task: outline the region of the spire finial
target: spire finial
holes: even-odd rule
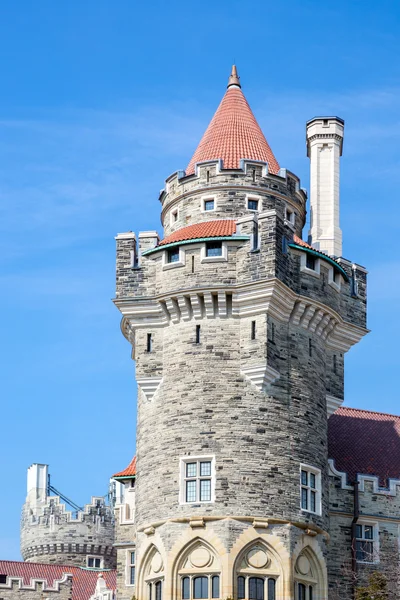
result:
[[[232,68],[230,76],[228,82],[228,88],[234,85],[240,88],[241,88],[240,79],[240,78],[237,73],[236,65],[233,65]]]

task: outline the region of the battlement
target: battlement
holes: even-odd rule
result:
[[[30,466],[28,473],[28,491],[27,498],[22,510],[21,521],[21,553],[25,561],[32,561],[36,560],[47,563],[68,564],[79,566],[97,566],[103,568],[115,568],[115,553],[113,548],[114,536],[114,517],[111,508],[107,506],[103,497],[92,497],[90,503],[85,505],[82,510],[69,510],[59,496],[50,496],[47,484],[47,465],[35,465]],[[88,562],[89,554],[94,560],[93,565]]]
[[[160,194],[160,201],[162,205],[161,221],[166,236],[182,227],[211,218],[239,218],[249,213],[248,200],[259,200],[259,211],[275,208],[277,202],[285,205],[293,215],[296,232],[300,235],[305,222],[306,191],[300,188],[300,179],[287,169],[280,169],[279,174],[268,173],[268,164],[257,161],[242,160],[240,169],[223,170],[220,159],[197,164],[194,174],[188,176],[182,171],[178,171],[167,178],[165,187]],[[204,210],[204,199],[214,199],[215,206],[211,214]]]

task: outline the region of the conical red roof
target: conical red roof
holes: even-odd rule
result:
[[[276,174],[280,167],[254,116],[248,103],[242,91],[235,71],[235,81],[230,76],[230,82],[227,90],[214,116],[202,138],[186,170],[187,175],[194,173],[195,163],[215,159],[223,159],[223,169],[239,169],[241,159],[246,159],[262,161],[268,163],[269,172]]]
[[[117,473],[112,476],[115,478],[123,478],[134,477],[136,474],[136,457],[135,455],[129,464],[124,470]]]

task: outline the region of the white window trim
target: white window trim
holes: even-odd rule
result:
[[[227,243],[225,242],[221,242],[222,246],[222,256],[213,256],[207,257],[206,254],[206,243],[202,244],[201,251],[200,255],[201,259],[200,263],[213,262],[224,262],[228,260],[228,256]],[[220,242],[222,240],[215,240],[216,242]],[[212,238],[208,241],[212,242]]]
[[[328,273],[328,281],[329,285],[333,287],[336,291],[340,291],[341,288],[342,278],[341,274],[337,271],[336,272],[338,275],[339,279],[339,283],[338,284],[335,280],[335,269],[332,267],[330,267]]]
[[[102,557],[101,556],[91,555],[87,555],[86,560],[86,564],[87,568],[92,569],[103,569],[104,567],[104,561]],[[95,559],[100,560],[100,566],[98,567],[89,567],[89,559]]]
[[[285,214],[284,223],[292,229],[295,230],[296,214],[294,210],[291,206],[286,205],[285,208]]]
[[[134,523],[135,519],[134,517],[135,511],[135,487],[128,487],[124,486],[124,495],[123,502],[120,507],[120,525],[130,524]],[[129,506],[130,519],[126,518],[126,507]]]
[[[163,251],[162,268],[163,270],[167,270],[179,267],[185,266],[185,250],[183,246],[179,246],[179,260],[175,262],[171,263],[168,262],[168,250],[169,250],[173,248],[166,248],[164,252]]]
[[[262,208],[262,199],[260,196],[256,196],[252,194],[247,194],[246,197],[246,209],[250,211],[252,212],[250,213],[260,213]],[[249,201],[252,201],[250,200],[256,201],[258,202],[257,209],[253,209],[249,208]]]
[[[137,548],[133,547],[132,548],[126,549],[126,572],[125,585],[128,587],[134,588],[136,585],[136,574],[137,576],[136,567],[136,549]],[[135,566],[135,583],[133,584],[130,583],[131,567],[132,566]],[[131,563],[131,553],[135,551],[135,564],[133,565]]]
[[[379,549],[380,551],[379,542],[379,522],[375,520],[371,520],[366,518],[359,517],[357,521],[356,525],[370,526],[373,527],[373,540],[364,540],[373,542],[373,552],[374,560],[370,561],[365,561],[357,560],[357,564],[379,564],[380,561],[379,556]],[[357,540],[362,538],[356,538]]]
[[[321,516],[322,512],[322,494],[321,485],[322,481],[321,474],[321,470],[313,466],[305,464],[300,464],[299,476],[300,494],[300,508],[302,512],[304,512]],[[302,488],[307,487],[309,488],[309,486],[303,486],[301,480],[301,471],[303,470],[312,473],[316,476],[316,511],[312,511],[311,509],[302,509]],[[309,500],[307,504],[310,504]]]
[[[300,270],[305,273],[309,274],[317,278],[321,277],[320,276],[320,259],[314,256],[315,260],[315,270],[311,269],[306,266],[307,258],[307,253],[305,252],[301,252],[300,261]]]
[[[173,227],[179,220],[180,214],[179,207],[176,207],[172,209],[170,215],[170,226]],[[176,220],[174,219],[174,215],[178,215],[177,216]]]
[[[201,198],[201,212],[207,212],[207,213],[211,212],[215,212],[217,208],[217,200],[215,196],[205,196]],[[214,208],[209,210],[206,210],[205,207],[205,202],[208,201],[214,201]]]
[[[180,485],[179,496],[181,505],[210,504],[215,502],[215,483],[216,479],[215,474],[215,455],[207,455],[201,456],[198,455],[194,456],[186,456],[180,458]],[[193,502],[186,502],[186,487],[185,483],[186,477],[186,464],[199,461],[204,462],[211,462],[211,477],[206,477],[211,480],[211,501],[203,501],[197,500]],[[195,480],[199,480],[199,476],[197,476]]]

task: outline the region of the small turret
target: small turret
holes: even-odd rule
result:
[[[342,233],[339,220],[340,214],[339,189],[340,179],[340,158],[342,154],[344,129],[344,121],[338,117],[317,117],[307,122],[306,128],[307,146],[307,154],[310,159],[310,198],[311,212],[310,243],[317,249],[331,256],[342,257]]]
[[[50,495],[50,488],[48,480],[48,465],[40,464],[34,464],[28,469],[27,480],[27,498],[22,510],[21,525],[21,553],[24,561],[31,562],[52,563],[93,568],[115,568],[114,531],[114,518],[111,510],[102,497],[92,497],[91,503],[73,512],[68,510],[62,500],[67,500],[61,495]]]

